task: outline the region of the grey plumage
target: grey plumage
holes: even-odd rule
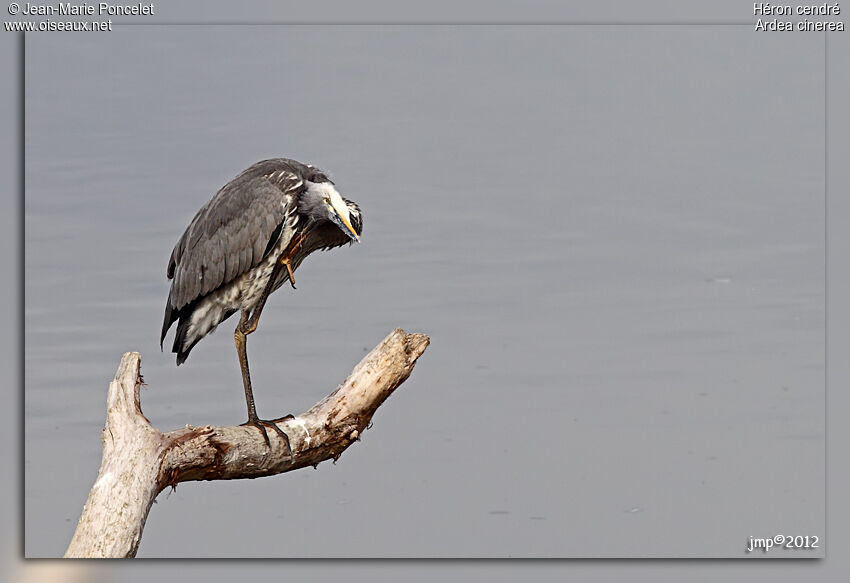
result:
[[[309,233],[291,262],[294,270],[307,255],[315,250],[333,248],[356,239],[362,231],[362,217],[358,205],[343,198],[354,234],[347,234],[339,218],[328,213],[330,192],[338,196],[327,176],[316,168],[288,159],[271,159],[254,164],[225,185],[198,212],[173,249],[166,273],[172,282],[165,310],[160,344],[173,323],[178,322],[172,351],[177,353],[177,363],[182,364],[196,343],[237,310],[250,311],[258,300],[280,255],[294,236],[301,232]],[[285,269],[274,282],[273,291],[290,279]]]

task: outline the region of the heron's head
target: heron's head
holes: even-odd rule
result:
[[[359,208],[355,203],[345,200],[337,191],[331,182],[312,183],[308,182],[307,192],[312,204],[311,214],[313,218],[318,220],[323,219],[329,220],[335,224],[354,242],[359,242],[362,222],[360,216]]]

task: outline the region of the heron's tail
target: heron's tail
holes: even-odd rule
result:
[[[176,361],[178,365],[182,364],[187,358],[193,347],[203,338],[214,331],[219,324],[235,313],[238,309],[209,299],[206,297],[170,314],[167,311],[163,331],[163,338],[167,330],[176,319],[178,323],[171,351],[177,354]]]
[[[189,353],[194,346],[203,336],[197,336],[191,343],[187,343],[187,337],[189,329],[189,318],[184,318],[179,321],[172,348],[172,352],[177,353],[176,363],[179,367],[187,358]]]
[[[165,311],[161,333],[160,343],[161,351],[163,348],[164,339],[169,329],[175,320],[177,320],[179,314],[172,308],[170,293],[167,301]]]

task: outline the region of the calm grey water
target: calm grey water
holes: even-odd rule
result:
[[[749,536],[824,535],[824,238],[823,39],[818,35],[754,36],[748,27],[344,26],[161,27],[133,26],[105,35],[31,35],[26,38],[26,350],[25,551],[30,558],[62,555],[97,472],[107,386],[124,351],[142,352],[143,410],[157,428],[243,422],[245,407],[229,321],[199,344],[184,367],[159,351],[158,336],[168,285],[164,271],[172,246],[198,208],[225,182],[257,159],[290,156],[328,169],[341,192],[361,205],[365,215],[363,244],[312,257],[299,271],[298,288],[274,294],[248,347],[260,416],[303,411],[336,386],[362,356],[395,326],[430,334],[432,342],[409,381],[377,412],[372,429],[335,464],[254,481],[183,484],[159,498],[148,519],[139,557],[437,556],[743,556]]]

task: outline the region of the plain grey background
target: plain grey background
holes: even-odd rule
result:
[[[727,283],[726,280],[726,276],[722,276],[724,277],[718,279],[715,283],[719,283],[717,284],[723,283]],[[727,279],[732,279],[732,282],[734,282],[734,278],[729,278]],[[422,371],[418,370],[417,372],[418,374]],[[336,468],[334,470],[336,471],[340,468]],[[833,245],[832,249],[836,248]],[[323,261],[325,261],[324,258]],[[833,208],[834,210],[834,205]],[[204,341],[207,342],[209,341]]]

